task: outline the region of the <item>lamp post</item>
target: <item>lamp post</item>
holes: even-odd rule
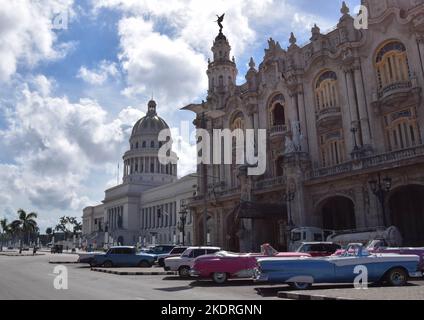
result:
[[[184,206],[180,212],[179,211],[180,219],[180,220],[178,224],[178,229],[181,233],[182,231],[182,244],[184,247],[185,243],[185,227],[187,219],[188,212],[186,208]]]
[[[378,179],[369,181],[369,184],[371,189],[373,193],[378,199],[380,202],[382,209],[382,211],[384,227],[387,227],[385,201],[387,195],[390,191],[392,187],[392,179],[387,176],[383,179],[381,179],[381,173],[378,173]]]
[[[354,127],[351,129],[352,135],[353,133],[354,143],[354,152],[358,151],[359,149],[357,142],[357,136],[358,128]]]

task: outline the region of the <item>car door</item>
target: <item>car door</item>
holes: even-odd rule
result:
[[[125,266],[136,266],[138,263],[137,259],[139,258],[135,255],[135,250],[131,248],[124,248],[123,247],[121,256],[122,262],[122,264]]]

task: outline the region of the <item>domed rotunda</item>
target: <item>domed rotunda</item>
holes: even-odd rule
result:
[[[123,158],[124,162],[124,174],[123,183],[132,183],[155,186],[176,181],[177,179],[177,155],[171,151],[168,155],[171,162],[166,164],[159,161],[158,153],[160,149],[167,141],[159,141],[158,138],[161,131],[169,129],[168,125],[162,118],[158,116],[156,111],[157,105],[155,101],[151,100],[148,104],[148,110],[146,116],[139,120],[134,126],[130,139],[130,150],[126,152]]]

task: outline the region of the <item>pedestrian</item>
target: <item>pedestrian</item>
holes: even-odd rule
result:
[[[33,251],[33,256],[35,256],[37,252],[37,248],[38,247],[34,246]]]

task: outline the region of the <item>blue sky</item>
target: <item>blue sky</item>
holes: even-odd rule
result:
[[[16,1],[0,0],[0,107],[0,215],[13,219],[18,208],[39,212],[41,229],[54,225],[61,215],[82,216],[82,207],[95,204],[102,200],[105,188],[116,185],[117,166],[127,146],[132,124],[143,115],[152,92],[158,103],[158,112],[172,126],[179,127],[181,121],[193,121],[193,114],[178,110],[188,103],[201,101],[205,96],[207,88],[206,68],[212,42],[218,30],[214,22],[216,14],[226,13],[225,32],[231,43],[239,71],[239,82],[243,81],[250,57],[254,57],[257,65],[261,62],[268,39],[272,37],[286,47],[291,30],[295,33],[299,43],[304,43],[310,36],[311,26],[316,22],[324,31],[337,24],[340,14],[341,0],[235,0],[231,1],[133,0],[22,0]],[[194,169],[195,162],[193,148],[186,144],[186,152],[181,155],[180,174],[187,173]],[[52,22],[59,13],[69,13],[68,29],[63,30],[52,29]],[[346,1],[352,10],[359,1]]]

